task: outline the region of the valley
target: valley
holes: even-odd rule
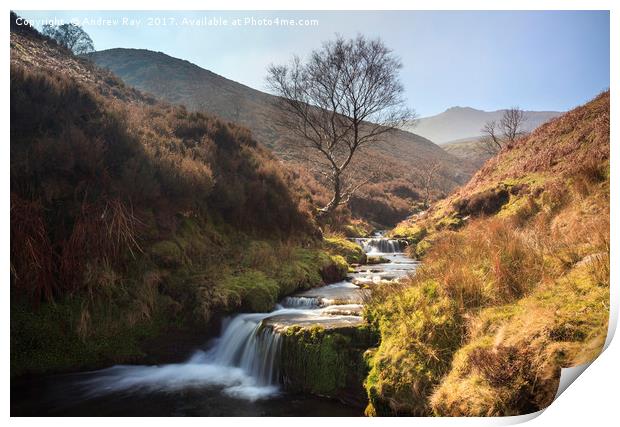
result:
[[[150,50],[117,48],[78,54],[60,40],[16,23],[17,15],[11,12],[10,333],[11,416],[511,416],[536,412],[552,404],[562,368],[591,362],[601,353],[607,336],[610,305],[610,91],[606,89],[568,112],[530,111],[492,153],[479,149],[478,138],[482,120],[506,120],[506,109],[489,112],[461,107],[390,130],[391,117],[410,117],[403,108],[400,63],[380,40],[336,38],[316,52],[305,68],[271,68],[271,76],[282,84],[291,73],[304,79],[294,80],[287,110],[276,96],[247,87],[189,62]],[[329,169],[315,167],[323,154]],[[298,149],[305,140],[315,154]],[[387,114],[362,114],[383,107]],[[387,100],[369,106],[360,100]]]

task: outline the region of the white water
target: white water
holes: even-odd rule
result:
[[[100,371],[96,377],[85,382],[91,395],[112,393],[132,389],[142,389],[150,391],[173,391],[189,387],[219,387],[227,395],[253,401],[273,396],[279,392],[277,364],[281,343],[279,334],[275,333],[269,328],[263,328],[261,321],[270,316],[289,314],[294,310],[280,309],[270,313],[239,314],[224,324],[222,335],[216,340],[210,351],[196,351],[187,362],[183,363],[158,366],[117,366]]]
[[[281,306],[289,308],[296,308],[311,309],[320,307],[322,303],[320,299],[316,297],[294,297],[285,297],[281,302]]]
[[[357,238],[352,239],[363,248],[365,253],[369,255],[374,255],[386,253],[398,253],[402,252],[402,242],[398,240],[394,239],[378,238]]]
[[[239,314],[224,322],[221,336],[213,341],[209,350],[195,352],[187,362],[157,366],[116,366],[96,372],[94,377],[84,382],[88,396],[136,390],[172,392],[192,387],[217,388],[227,395],[252,401],[273,397],[279,393],[279,380],[278,363],[281,347],[281,335],[271,326],[265,327],[263,321],[269,318],[276,318],[284,324],[311,324],[318,322],[349,324],[360,321],[361,305],[355,301],[361,291],[358,286],[345,281],[308,291],[286,298],[270,313]],[[367,239],[356,239],[368,254],[384,253],[396,260],[403,256],[399,241],[380,238]],[[374,278],[369,271],[356,273],[360,277]],[[398,267],[397,263],[383,267]]]
[[[218,366],[239,367],[254,379],[258,386],[271,386],[277,384],[277,367],[275,362],[279,356],[280,346],[280,334],[275,334],[268,328],[263,328],[261,323],[264,318],[279,312],[284,312],[288,310],[278,310],[271,313],[242,314],[235,317],[226,325],[221,337],[217,339],[216,343],[210,352],[203,357],[199,354],[198,359]]]
[[[158,366],[131,366],[127,365],[117,366],[98,371],[96,377],[82,382],[86,390],[85,397],[92,397],[105,394],[142,390],[147,391],[172,392],[194,387],[218,388],[226,395],[252,401],[272,397],[278,393],[278,387],[259,385],[256,379],[240,368],[217,365],[196,355],[190,361],[183,363]]]

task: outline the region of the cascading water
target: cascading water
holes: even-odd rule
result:
[[[212,347],[207,351],[200,350],[194,353],[187,362],[183,363],[158,366],[117,366],[99,371],[95,377],[82,381],[89,395],[93,396],[123,391],[131,389],[144,389],[150,391],[172,391],[189,387],[220,387],[225,394],[251,401],[274,396],[278,393],[278,359],[280,354],[281,336],[270,328],[261,325],[264,319],[275,314],[288,314],[290,310],[280,309],[270,313],[239,314],[225,323],[221,337],[215,340]]]
[[[258,386],[269,386],[276,385],[278,381],[277,362],[280,352],[281,337],[270,328],[262,327],[262,320],[275,313],[259,313],[257,314],[242,314],[235,317],[226,325],[221,337],[217,341],[213,348],[207,353],[205,361],[218,365],[232,367],[239,367],[255,380]],[[277,310],[281,312],[286,310]]]
[[[322,304],[321,300],[316,297],[308,297],[298,296],[294,297],[286,297],[281,301],[281,305],[286,308],[295,308],[308,309],[319,308]]]
[[[366,281],[396,280],[415,270],[416,262],[403,255],[401,241],[379,237],[355,240],[369,254],[381,253],[391,262],[362,267],[351,275],[350,280],[304,291],[283,299],[272,313],[257,313],[239,314],[225,321],[219,338],[212,341],[208,350],[198,350],[184,363],[150,366],[116,366],[87,374],[81,383],[84,387],[81,392],[82,397],[140,391],[169,393],[191,388],[206,388],[216,390],[225,395],[250,401],[273,397],[279,393],[279,361],[281,357],[282,337],[279,332],[292,325],[321,325],[325,327],[340,327],[360,324],[363,298],[366,291],[358,286]]]
[[[357,238],[353,240],[362,247],[365,253],[369,254],[380,253],[398,253],[402,252],[402,241],[394,239],[378,238]]]

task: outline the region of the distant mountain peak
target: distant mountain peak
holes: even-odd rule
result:
[[[441,113],[433,116],[425,117],[418,119],[405,128],[438,144],[445,144],[452,141],[470,139],[476,139],[481,136],[481,128],[489,121],[496,121],[500,120],[505,110],[487,111],[476,109],[471,107],[453,106]],[[530,131],[553,118],[562,114],[561,112],[551,111],[526,111],[526,117],[523,130]]]
[[[474,108],[465,106],[466,107],[460,106],[454,106],[446,109],[445,112],[451,112],[470,111],[477,111],[475,112],[482,111],[483,110],[478,110]]]

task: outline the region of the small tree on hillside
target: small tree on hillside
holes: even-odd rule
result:
[[[44,25],[42,31],[43,34],[55,40],[56,42],[70,50],[76,55],[80,55],[94,51],[94,45],[92,40],[88,34],[79,26],[71,23],[67,23],[59,26],[49,25]]]
[[[495,155],[506,146],[511,146],[517,138],[525,134],[522,128],[526,118],[524,111],[516,107],[512,107],[504,112],[503,116],[499,122],[493,121],[487,122],[481,130],[483,134],[481,141],[481,145],[484,150],[491,155]]]
[[[424,205],[425,208],[429,208],[430,205],[431,193],[433,186],[433,181],[441,166],[439,162],[431,162],[433,163],[425,164],[421,165],[421,175],[423,187],[425,192]]]
[[[294,132],[297,137],[295,141],[298,150],[310,149],[309,159],[318,160],[323,176],[330,184],[332,195],[330,201],[319,210],[319,217],[330,215],[338,206],[348,203],[354,193],[367,181],[351,171],[350,165],[355,155],[361,148],[381,141],[386,133],[394,131],[406,121],[413,118],[413,114],[405,105],[403,96],[404,90],[398,78],[401,62],[381,40],[368,40],[361,35],[354,39],[345,40],[342,36],[323,44],[322,48],[312,52],[306,62],[295,56],[289,65],[269,66],[267,80],[269,87],[279,98],[278,103],[283,112],[279,123]]]

